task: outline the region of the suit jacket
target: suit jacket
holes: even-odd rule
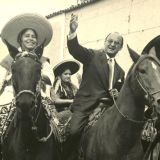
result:
[[[73,102],[72,107],[73,112],[75,110],[83,112],[90,112],[95,108],[98,103],[99,99],[105,97],[109,97],[108,86],[109,88],[109,67],[107,61],[106,55],[103,50],[94,50],[85,48],[81,46],[78,42],[77,37],[73,38],[75,39],[69,40],[67,41],[68,49],[70,53],[72,56],[83,64],[83,72],[81,84]],[[114,72],[113,83],[113,88],[117,88],[119,91],[124,81],[124,72],[120,66],[115,62]]]

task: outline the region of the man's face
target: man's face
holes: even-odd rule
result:
[[[122,40],[123,42],[122,37],[122,36],[117,33],[111,33],[105,40],[104,45],[104,49],[108,56],[111,58],[115,57],[117,53],[121,50],[122,46]]]

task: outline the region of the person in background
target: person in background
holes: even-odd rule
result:
[[[71,76],[76,73],[77,73],[80,67],[79,63],[75,61],[69,60],[65,60],[56,65],[53,69],[55,80],[50,92],[51,98],[52,103],[53,101],[54,107],[52,105],[51,113],[53,114],[52,117],[54,117],[54,121],[56,124],[59,131],[59,140],[61,143],[65,142],[65,141],[68,136],[68,127],[70,123],[69,122],[72,114],[70,110],[70,106],[73,102],[73,100],[78,89],[73,83],[71,79]],[[80,79],[81,78],[77,79],[80,80]]]
[[[55,76],[55,80],[51,89],[50,93],[52,102],[54,103],[56,111],[56,115],[58,123],[62,128],[67,125],[71,116],[70,106],[73,102],[73,100],[78,89],[73,83],[71,80],[71,76],[77,72],[79,71],[80,66],[78,62],[70,60],[65,60],[56,65],[53,69],[54,74]],[[64,137],[63,139],[65,139],[65,135],[62,137]],[[65,140],[61,140],[63,141]]]

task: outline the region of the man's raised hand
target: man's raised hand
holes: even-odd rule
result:
[[[78,16],[73,14],[72,12],[71,16],[70,25],[70,34],[74,33],[76,30],[78,26]]]

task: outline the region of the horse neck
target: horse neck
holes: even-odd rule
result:
[[[18,145],[19,143],[22,144],[28,148],[31,148],[29,147],[31,143],[34,143],[34,140],[32,130],[32,124],[30,118],[26,118],[25,120],[20,120],[16,117],[15,121],[18,121],[15,123],[16,125],[15,131],[14,138],[16,141]]]
[[[47,126],[48,118],[47,120],[46,116],[44,112],[44,109],[41,102],[41,99],[40,99],[37,105],[38,109],[37,107],[37,112],[32,121],[31,118],[29,116],[24,120],[23,121],[19,120],[17,121],[18,123],[16,127],[17,129],[16,128],[17,135],[21,136],[21,140],[25,143],[27,143],[25,144],[32,142],[30,141],[35,142],[38,140],[36,138],[43,137],[47,135],[48,131],[48,124]],[[36,127],[38,129],[37,132],[34,132],[33,129],[34,128]],[[36,133],[39,136],[37,137],[36,137]]]
[[[38,111],[35,117],[36,119],[36,124],[35,124],[38,129],[38,133],[40,137],[42,136],[46,136],[48,133],[49,124],[49,120],[48,120],[46,115],[45,114],[45,110],[41,101],[41,99],[40,97],[39,103],[37,104],[38,108],[39,106]]]
[[[139,121],[142,121],[144,117],[144,109],[145,105],[144,103],[144,99],[143,95],[141,95],[137,90],[137,93],[131,89],[131,86],[133,86],[133,84],[130,84],[129,81],[126,80],[126,81],[123,87],[122,88],[116,103],[117,103],[117,105],[120,110],[123,114],[128,116],[131,120],[132,119]],[[137,88],[137,86],[134,87]]]
[[[114,105],[104,113],[104,115],[100,121],[98,123],[98,129],[96,128],[97,135],[106,135],[105,137],[106,141],[104,141],[104,137],[99,137],[99,143],[104,143],[104,146],[110,144],[110,146],[109,150],[119,150],[116,152],[122,153],[127,152],[126,150],[130,149],[135,143],[140,138],[143,125],[143,123],[136,123],[132,121],[128,120],[124,117],[123,117],[121,113],[123,113],[123,115],[127,116],[131,119],[138,121],[142,120],[144,116],[144,102],[140,99],[142,99],[142,97],[136,96],[134,94],[130,87],[129,88],[130,84],[128,82],[124,84],[122,89],[116,102],[117,108],[115,105]],[[118,111],[117,106],[119,108],[120,112]],[[124,148],[120,146],[125,146]]]
[[[117,108],[114,104],[108,111],[106,111],[103,121],[103,126],[100,127],[103,128],[104,126],[104,134],[105,132],[108,137],[107,138],[108,140],[103,143],[107,143],[111,144],[110,148],[114,150],[114,149],[118,150],[118,152],[123,154],[123,153],[127,152],[130,148],[134,146],[137,141],[140,140],[141,136],[141,132],[143,127],[143,123],[137,123],[132,121],[132,120],[141,121],[143,120],[144,116],[144,104],[143,97],[140,95],[135,95],[130,87],[132,85],[127,81],[126,81],[122,88],[118,98],[116,102]],[[130,117],[130,120],[127,120],[123,115],[128,116],[129,119]],[[118,111],[117,107],[119,108],[120,112]],[[119,146],[125,146],[124,148]]]

